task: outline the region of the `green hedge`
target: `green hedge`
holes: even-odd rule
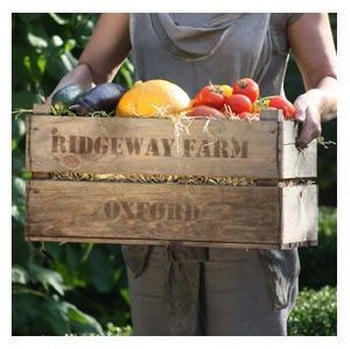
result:
[[[300,291],[296,304],[288,320],[288,332],[289,336],[337,336],[337,302],[336,287],[325,286],[318,291],[305,289],[305,290]]]
[[[307,288],[318,289],[326,285],[336,286],[337,282],[337,209],[330,207],[320,207],[319,219],[318,246],[316,247],[300,248],[299,252],[301,264],[300,284],[300,289]]]
[[[288,336],[337,336],[337,321],[336,288],[334,287],[326,286],[317,291],[309,289],[302,290],[299,294],[294,308],[288,320]],[[132,335],[132,329],[129,325],[122,327],[117,326],[112,323],[108,323],[103,335],[110,336],[128,336]],[[95,332],[83,333],[83,335],[100,335]]]

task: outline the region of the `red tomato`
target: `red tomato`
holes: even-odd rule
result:
[[[225,99],[225,103],[228,107],[229,111],[233,113],[238,115],[245,112],[250,113],[252,112],[253,106],[251,100],[246,96],[242,94],[234,94]]]
[[[225,99],[223,92],[219,85],[207,85],[202,88],[194,98],[193,101],[192,105],[195,106],[201,105],[205,105],[213,107],[217,109],[221,109],[223,107]]]
[[[274,96],[271,96],[263,98],[263,100],[267,100],[268,102],[267,104],[268,108],[274,108],[282,110],[284,118],[287,119],[294,119],[296,111],[296,110],[293,104],[286,98],[282,96],[278,95]]]
[[[215,108],[209,106],[203,105],[198,105],[189,110],[186,114],[187,116],[191,116],[195,118],[205,118],[210,116],[213,117],[221,118],[225,118],[225,115],[220,111]]]
[[[242,94],[248,97],[251,101],[253,103],[258,99],[260,92],[259,86],[253,79],[249,78],[241,78],[233,84],[232,89],[233,87],[233,93],[236,94]]]

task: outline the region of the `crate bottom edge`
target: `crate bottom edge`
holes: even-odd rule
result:
[[[318,241],[315,240],[287,243],[280,244],[276,243],[264,243],[242,242],[223,242],[201,241],[160,240],[149,240],[134,239],[102,238],[84,237],[77,237],[57,236],[53,237],[43,236],[26,236],[25,240],[29,242],[56,242],[64,244],[65,243],[96,243],[128,245],[171,245],[176,246],[209,247],[218,248],[263,249],[288,249],[302,247],[314,247],[318,245]]]

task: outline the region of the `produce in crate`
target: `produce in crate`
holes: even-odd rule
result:
[[[197,93],[192,102],[192,105],[195,106],[202,105],[206,105],[217,109],[221,109],[224,107],[225,99],[224,90],[218,85],[209,84],[209,85],[202,87],[198,93]]]
[[[78,99],[84,95],[87,91],[86,88],[79,84],[69,84],[57,90],[54,94],[52,98],[52,102],[51,102],[53,107],[56,111],[58,113],[63,112],[69,108],[73,104],[77,103]]]
[[[80,116],[84,115],[88,115],[90,113],[98,111],[103,111],[107,113],[110,113],[114,111],[119,101],[125,92],[125,88],[119,84],[113,83],[104,83],[96,86],[90,90],[78,99],[76,104],[70,106],[70,110]]]
[[[260,90],[259,86],[253,79],[249,78],[242,78],[234,82],[234,83],[232,87],[233,91],[233,94],[242,94],[248,97],[251,101],[253,103],[258,99],[260,94]]]
[[[293,105],[283,96],[259,97],[259,86],[247,77],[232,84],[209,84],[201,88],[192,101],[182,88],[167,80],[151,80],[137,83],[126,93],[115,84],[102,84],[84,94],[70,109],[81,115],[97,115],[90,112],[116,110],[117,118],[49,118],[44,115],[28,119],[27,166],[34,178],[27,185],[27,224],[26,239],[34,241],[61,241],[135,243],[150,244],[179,243],[183,245],[249,248],[289,248],[294,246],[315,245],[317,238],[316,143],[311,144],[302,155],[294,144],[298,131],[295,123],[280,119],[282,113],[272,109],[282,109],[285,119],[291,119],[295,113]],[[230,120],[260,120],[261,114],[261,122],[235,122]],[[293,229],[296,221],[301,225],[298,230]],[[64,213],[64,220],[57,212]]]
[[[253,109],[253,105],[251,101],[246,95],[240,94],[232,94],[232,95],[226,98],[225,97],[225,102],[224,106],[226,113],[231,114],[237,115],[240,119],[247,115],[245,114],[248,113],[252,113]]]
[[[225,119],[226,118],[224,114],[219,110],[213,107],[212,107],[205,105],[197,105],[190,109],[186,112],[186,116],[190,116],[194,118],[212,117],[221,119]]]
[[[266,108],[270,108],[278,109],[282,110],[284,118],[287,119],[294,119],[296,111],[296,110],[293,104],[286,98],[280,95],[274,95],[276,96],[271,96],[265,97],[260,100],[260,103]]]
[[[295,113],[295,107],[286,97],[279,95],[263,97],[260,96],[260,88],[257,82],[248,77],[237,79],[232,85],[224,84],[209,84],[200,88],[198,92],[192,100],[190,104],[194,107],[201,106],[207,106],[218,110],[214,114],[212,109],[210,116],[221,112],[228,119],[258,119],[262,110],[271,109],[277,109],[282,110],[285,119],[294,119]],[[186,115],[194,115],[192,111]],[[204,116],[201,112],[198,116]]]
[[[117,116],[150,117],[159,117],[168,118],[174,116],[180,117],[185,116],[197,118],[215,117],[231,119],[259,119],[262,110],[271,109],[281,109],[285,119],[294,119],[295,113],[295,107],[287,98],[280,95],[260,97],[260,87],[253,79],[246,77],[238,80],[231,84],[214,84],[210,83],[200,88],[192,100],[181,87],[167,80],[157,79],[136,82],[132,88],[126,91],[124,87],[115,83],[107,83],[101,84],[88,91],[83,86],[75,84],[66,86],[56,92],[51,100],[56,115],[62,115],[68,111],[80,116],[87,115],[99,111],[111,114],[115,112]]]
[[[160,79],[156,79],[143,82],[136,82],[134,86],[125,93],[119,102],[116,109],[116,114],[123,117],[127,116],[148,117],[169,117],[170,115],[177,114],[188,109],[190,105],[191,100],[187,93],[179,86],[169,81]]]

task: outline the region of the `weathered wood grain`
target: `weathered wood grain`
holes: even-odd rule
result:
[[[302,186],[283,187],[281,205],[281,221],[283,229],[281,236],[281,244],[287,244],[300,243],[304,241],[310,241],[317,242],[318,222],[318,189],[317,185],[306,185]]]
[[[27,118],[26,168],[34,173],[33,180],[27,182],[26,211],[26,239],[32,241],[89,242],[143,244],[177,244],[193,246],[229,247],[240,248],[286,248],[317,244],[317,185],[306,179],[317,178],[317,141],[312,142],[303,152],[295,148],[295,140],[298,134],[298,125],[291,121],[283,120],[279,111],[264,111],[260,121],[206,120],[183,121],[175,127],[172,120],[165,119],[67,117],[53,117],[45,114],[46,108],[36,108],[38,114]],[[128,176],[132,175],[185,176],[248,179],[243,186],[165,183],[161,184],[87,181],[81,179],[92,174],[92,178],[101,178],[112,174]],[[70,173],[76,176],[59,176]],[[62,182],[56,178],[66,178]]]
[[[175,243],[196,246],[244,247],[263,248],[281,248],[290,244],[304,243],[315,237],[314,222],[308,225],[306,217],[312,212],[307,208],[314,203],[307,189],[308,200],[294,211],[292,219],[288,218],[291,212],[280,212],[281,208],[289,210],[291,204],[286,204],[285,200],[297,203],[300,193],[306,190],[272,187],[236,187],[199,185],[195,186],[168,184],[140,184],[75,182],[36,180],[27,182],[27,229],[26,236],[28,240],[55,241],[86,241],[140,244],[164,244]],[[298,226],[299,220],[303,220],[301,234],[291,231],[288,226],[294,220],[293,227]]]
[[[299,130],[299,125],[291,121],[280,122],[279,125],[278,153],[279,161],[279,170],[280,168],[279,178],[287,179],[288,178],[317,178],[317,140],[313,140],[305,149],[301,150],[296,148],[295,143]]]
[[[316,177],[316,146],[309,147],[301,154],[295,147],[294,142],[296,130],[292,121],[254,121],[210,120],[195,120],[188,122],[183,121],[180,134],[175,132],[174,124],[171,120],[159,119],[59,117],[37,115],[28,118],[27,123],[28,131],[26,165],[29,171],[40,172],[71,171],[93,173],[117,173],[126,175],[135,173],[148,174],[195,175],[212,176],[230,176],[260,178],[281,178]]]

